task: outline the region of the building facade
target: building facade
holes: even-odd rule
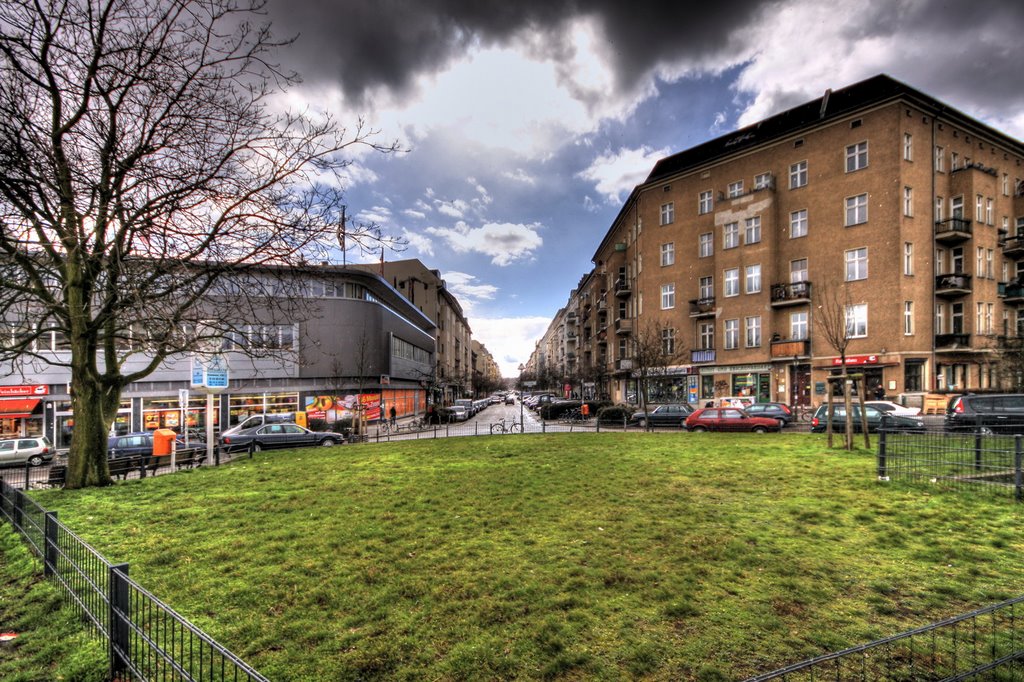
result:
[[[266,324],[255,320],[224,341],[221,350],[228,373],[228,387],[215,396],[215,426],[226,428],[253,414],[268,412],[305,412],[312,425],[329,427],[359,407],[369,420],[377,419],[393,405],[400,416],[425,411],[428,397],[420,377],[431,372],[435,362],[435,323],[380,276],[350,267],[289,268],[289,275],[301,284],[303,311],[293,322]],[[69,389],[68,350],[62,347],[57,331],[34,350],[49,361],[34,359],[0,365],[0,430],[3,436],[48,435],[58,448],[67,448],[75,427]],[[205,429],[206,393],[192,387],[193,356],[172,356],[144,380],[132,384],[123,392],[121,408],[113,428],[118,434],[164,427]],[[141,367],[146,361],[144,353],[131,362]]]
[[[576,358],[607,370],[606,391],[617,401],[635,392],[634,343],[639,335],[658,335],[667,360],[655,375],[651,399],[696,402],[718,395],[755,395],[759,400],[808,405],[824,400],[828,376],[846,369],[863,373],[870,391],[880,386],[889,396],[986,389],[998,386],[1000,350],[1024,333],[1024,144],[886,76],[877,76],[657,162],[645,182],[634,189],[594,254],[594,270],[581,283],[567,309],[579,311],[563,333],[554,324],[549,336],[576,334]],[[829,341],[828,325],[839,314],[839,344]]]

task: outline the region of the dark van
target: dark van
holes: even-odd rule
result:
[[[947,431],[979,431],[983,433],[1024,434],[1024,394],[967,394],[953,397],[948,402],[945,415],[945,427]]]

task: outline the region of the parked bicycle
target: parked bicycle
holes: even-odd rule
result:
[[[492,435],[509,433],[523,433],[523,424],[514,420],[514,417],[510,425],[507,423],[505,418],[500,418],[498,422],[490,425],[490,432]]]
[[[404,431],[408,432],[421,430],[427,427],[427,423],[423,418],[417,417],[404,424],[395,423],[391,424],[389,420],[380,421],[379,428],[381,434],[386,435],[398,434]]]
[[[584,416],[580,408],[574,408],[562,414],[559,418],[559,423],[572,424],[576,424],[586,422],[589,418],[589,416]]]

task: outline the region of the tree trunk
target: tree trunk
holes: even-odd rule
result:
[[[93,382],[73,378],[72,387],[72,407],[74,415],[74,424],[65,487],[71,489],[93,486],[104,486],[113,484],[109,471],[107,459],[107,443],[110,426],[116,407],[112,410],[107,409],[107,401]]]

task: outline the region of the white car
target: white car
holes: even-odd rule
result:
[[[896,416],[904,416],[908,417],[919,416],[921,411],[920,408],[912,407],[906,407],[890,401],[878,400],[865,401],[865,405],[875,408],[884,413]]]
[[[470,415],[466,406],[457,404],[450,407],[453,421],[464,421],[468,419]]]

